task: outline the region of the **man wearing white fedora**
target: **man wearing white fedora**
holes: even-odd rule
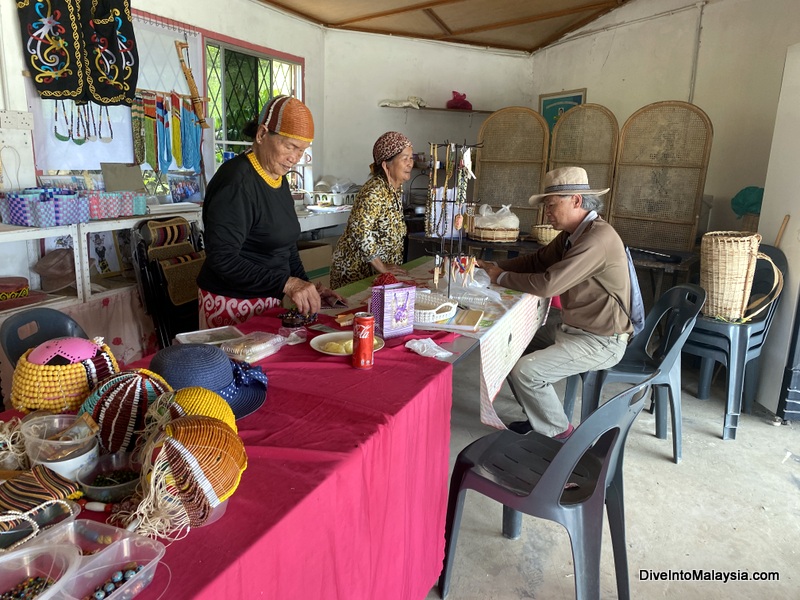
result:
[[[478,260],[478,265],[486,270],[492,281],[504,287],[545,297],[560,296],[562,308],[560,316],[553,310],[531,344],[532,351],[519,359],[509,376],[512,391],[526,413],[527,421],[512,423],[509,428],[522,434],[532,430],[559,439],[567,439],[573,430],[552,384],[573,374],[612,367],[621,360],[633,329],[631,321],[631,284],[625,247],[618,233],[595,212],[602,207],[602,197],[609,189],[591,189],[585,169],[577,167],[562,167],[546,173],[544,193],[531,196],[530,205],[542,204],[547,222],[561,232],[553,241],[535,253],[495,263]]]

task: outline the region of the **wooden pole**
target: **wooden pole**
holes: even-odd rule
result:
[[[774,244],[775,247],[778,248],[786,227],[790,218],[790,214],[786,214],[784,218],[781,225]]]

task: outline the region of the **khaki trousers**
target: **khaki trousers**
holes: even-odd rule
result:
[[[616,365],[621,359],[627,346],[628,335],[599,336],[561,323],[560,314],[552,310],[545,326],[538,331],[529,348],[535,350],[519,359],[509,375],[509,380],[516,399],[522,406],[533,429],[541,434],[551,437],[563,432],[568,428],[569,422],[564,412],[563,403],[554,390],[553,384],[569,376],[593,370],[602,370]]]

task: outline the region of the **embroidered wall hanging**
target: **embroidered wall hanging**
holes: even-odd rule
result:
[[[103,105],[132,104],[138,77],[138,53],[135,41],[129,0],[18,0],[17,5],[25,56],[36,89],[41,98],[72,99],[79,103],[90,101]]]

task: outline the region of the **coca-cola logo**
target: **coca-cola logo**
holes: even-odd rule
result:
[[[356,324],[354,327],[354,336],[361,339],[365,339],[369,337],[371,327],[368,325],[362,325]]]

